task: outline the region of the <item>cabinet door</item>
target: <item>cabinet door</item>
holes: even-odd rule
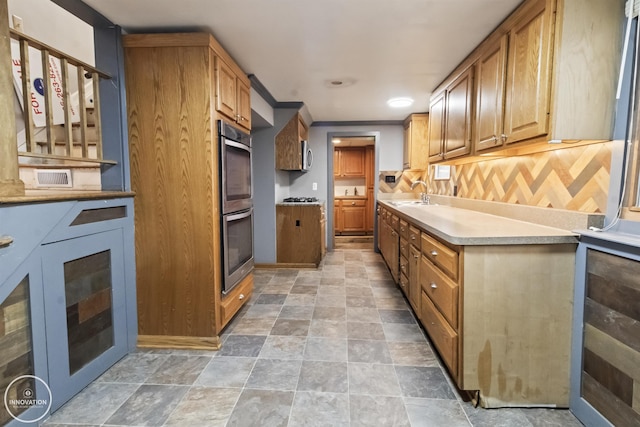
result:
[[[374,228],[374,207],[375,203],[374,188],[367,188],[366,215],[366,232],[372,232]]]
[[[403,169],[410,169],[411,167],[410,154],[411,156],[411,140],[412,126],[412,122],[413,121],[409,120],[404,123],[403,134]]]
[[[374,189],[375,169],[375,157],[374,146],[367,146],[365,150],[365,181],[367,189]]]
[[[56,409],[96,378],[127,353],[126,338],[126,319],[123,238],[121,229],[63,241],[43,246],[42,271],[48,280],[45,289],[45,314],[47,325],[57,325],[46,330],[47,343],[57,343],[48,347],[49,365],[57,367],[49,373],[51,388],[56,390],[52,410]]]
[[[344,206],[342,209],[342,223],[343,227],[342,230],[346,232],[357,231],[366,231],[365,220],[365,206]]]
[[[426,170],[428,167],[428,144],[429,118],[428,114],[413,114],[411,122],[411,134],[409,148],[409,168],[415,170]]]
[[[428,153],[430,162],[438,161],[443,159],[444,129],[445,131],[445,109],[446,91],[433,98],[430,104],[429,121],[429,148]]]
[[[341,203],[340,200],[335,200],[334,203],[334,231],[337,233],[341,233],[343,230],[343,225],[341,211],[342,211],[341,207]]]
[[[337,149],[334,149],[333,163],[334,171],[334,177],[338,177],[341,176],[341,164],[340,162],[341,150]]]
[[[236,80],[237,86],[237,116],[237,123],[249,130],[251,129],[251,112],[250,91],[250,87],[246,85],[238,79]]]
[[[476,125],[474,139],[474,147],[476,152],[503,145],[504,91],[506,76],[507,37],[504,36],[494,44],[488,47],[477,63],[476,70],[477,87],[476,92]]]
[[[420,286],[419,276],[421,253],[420,249],[410,244],[409,263],[409,300],[415,314],[420,318],[421,284]]]
[[[360,148],[361,149],[348,149],[340,150],[341,174],[342,177],[365,177],[365,159],[364,150]]]
[[[473,91],[473,67],[470,67],[457,78],[447,90],[445,131],[444,154],[445,159],[456,157],[470,153],[471,147],[471,111]]]
[[[548,134],[550,92],[551,64],[551,19],[549,11],[545,10],[545,1],[539,0],[535,8],[528,14],[523,16],[509,34],[509,49],[507,64],[507,76],[505,118],[504,126],[507,144]]]
[[[232,69],[223,61],[220,58],[216,57],[216,75],[217,79],[216,92],[216,110],[227,116],[235,122],[238,109],[237,108],[237,79]]]

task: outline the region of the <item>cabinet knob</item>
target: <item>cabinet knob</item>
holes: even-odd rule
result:
[[[502,142],[506,142],[507,138],[508,138],[506,134],[502,134],[501,136]]]
[[[351,204],[351,205],[355,205],[355,201],[354,200]]]
[[[430,286],[432,289],[437,289],[437,284],[435,283],[431,283]]]
[[[413,255],[414,258],[417,259],[419,258],[419,255]]]
[[[404,232],[405,230],[405,228],[403,227],[401,227],[401,231]]]
[[[240,299],[238,300],[242,300],[246,297],[245,296],[244,294],[240,294],[238,298]]]
[[[435,250],[432,250],[430,253],[431,256],[436,257],[438,254],[439,253]]]
[[[413,234],[411,237],[412,240],[416,240],[416,238]]]
[[[401,268],[402,270],[406,270],[406,265],[402,265]]]

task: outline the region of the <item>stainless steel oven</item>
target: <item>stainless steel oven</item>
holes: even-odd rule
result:
[[[252,271],[254,265],[253,250],[253,208],[250,209],[222,216],[223,237],[223,247],[224,279],[222,289],[224,295],[236,285],[248,274]]]
[[[251,154],[251,139],[250,135],[218,119],[218,128],[221,166],[220,173],[222,213],[226,214],[252,208]]]

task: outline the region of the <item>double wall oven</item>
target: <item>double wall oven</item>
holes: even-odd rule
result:
[[[221,167],[220,172],[222,243],[222,251],[224,271],[222,290],[223,294],[227,293],[252,271],[254,263],[253,252],[253,210],[252,195],[251,158],[251,139],[250,135],[219,119],[218,128]]]

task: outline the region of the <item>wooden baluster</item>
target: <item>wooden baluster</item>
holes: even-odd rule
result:
[[[24,195],[24,184],[19,178],[17,143],[14,107],[15,94],[13,84],[13,78],[8,16],[8,9],[7,0],[0,0],[0,196],[15,196]]]
[[[64,57],[60,59],[63,99],[65,135],[65,154],[68,156],[72,156],[73,137],[72,134],[72,117],[71,108],[72,110],[69,89],[68,60]]]
[[[96,71],[92,73],[93,89],[93,93],[94,115],[96,138],[96,143],[97,159],[103,160],[103,146],[102,142],[101,121],[101,111],[100,106],[99,85],[100,81],[99,79],[99,75]]]
[[[25,126],[26,148],[26,152],[33,152],[35,139],[34,134],[34,121],[31,95],[32,93],[32,83],[30,73],[29,43],[25,40],[21,40],[20,43],[21,78],[22,82],[23,107],[23,115]]]
[[[43,82],[45,117],[45,125],[47,140],[47,148],[48,154],[55,154],[54,148],[55,144],[53,130],[54,123],[53,118],[53,114],[50,71],[49,61],[50,57],[48,50],[43,49],[41,55]]]
[[[87,121],[85,99],[85,85],[84,68],[80,66],[77,66],[77,74],[79,107],[80,127],[80,136],[82,151],[82,158],[89,158],[88,146],[87,129]]]

